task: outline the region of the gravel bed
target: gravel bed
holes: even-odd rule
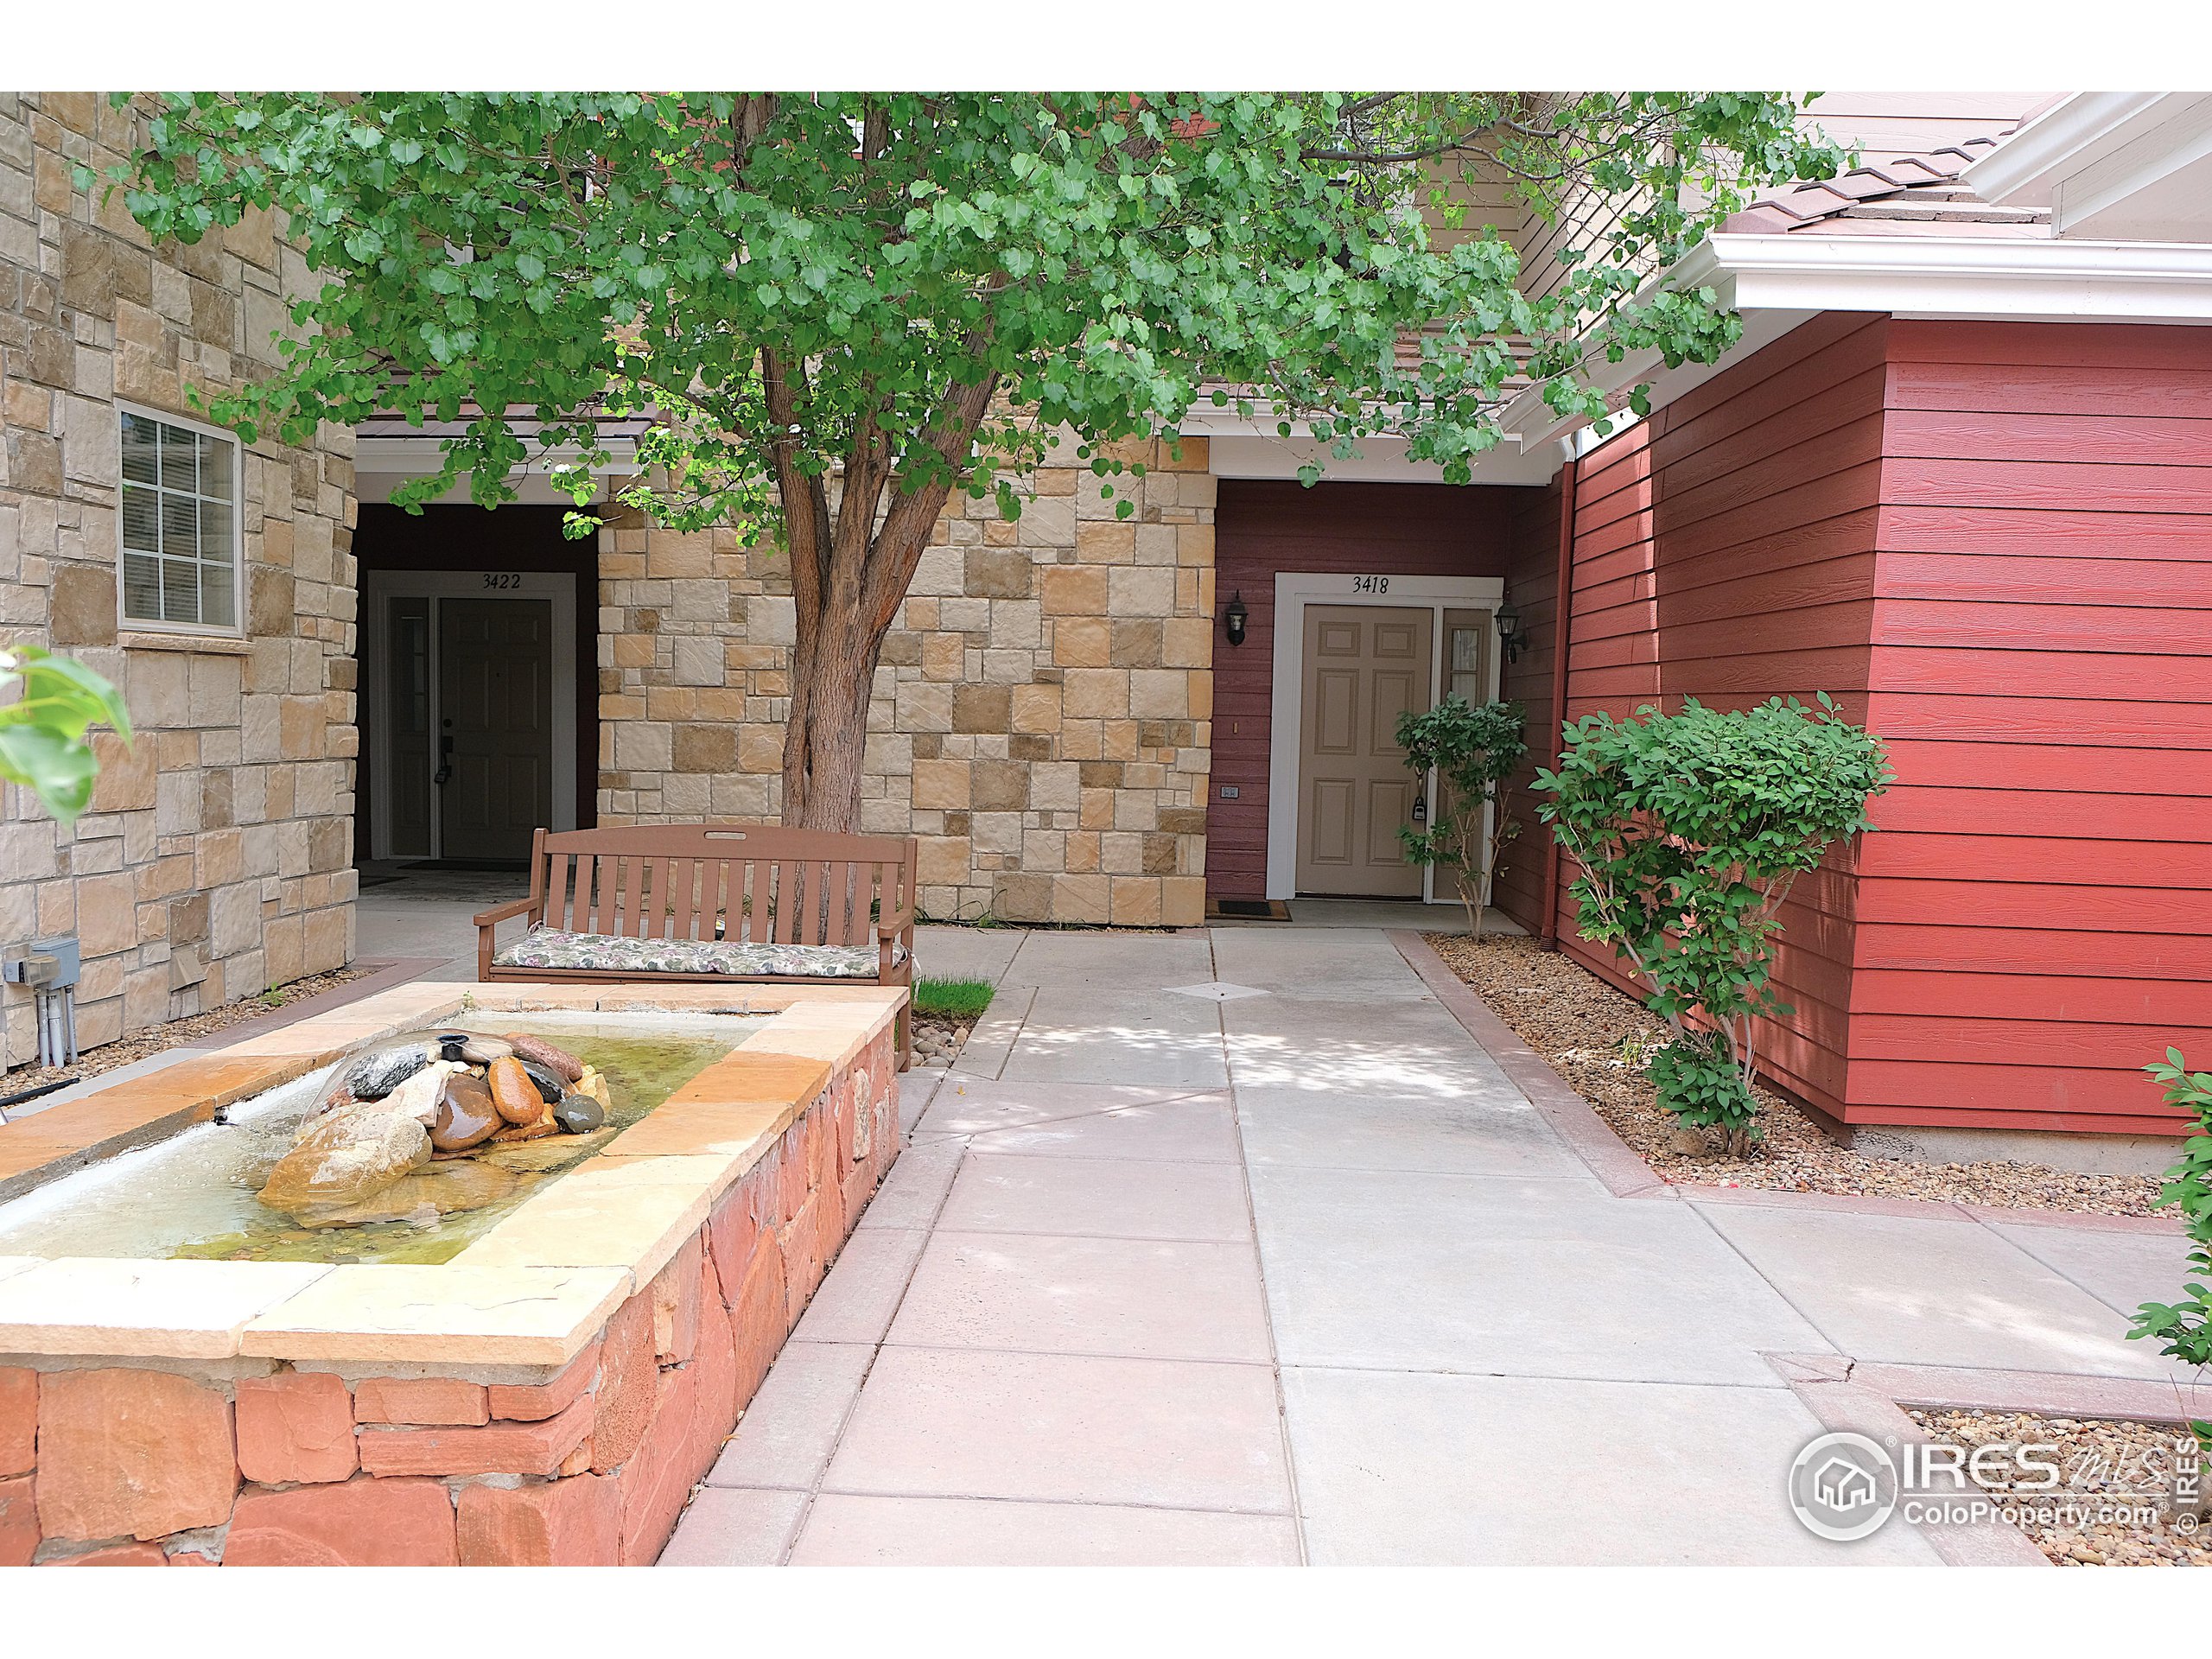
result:
[[[1996,1411],[1911,1409],[1908,1413],[1935,1440],[1969,1448],[1993,1443],[2055,1446],[2063,1496],[2078,1502],[2158,1503],[2171,1496],[2176,1441],[2188,1432],[2176,1425],[2125,1421],[2054,1418]],[[2060,1494],[2022,1493],[2029,1508],[2019,1529],[2058,1566],[2212,1566],[2212,1525],[2206,1524],[2202,1497],[2193,1510],[2193,1529],[2177,1529],[2165,1514],[2154,1525],[2112,1522],[2064,1525],[2036,1517],[2032,1508],[2053,1502]],[[1977,1484],[1993,1495],[2013,1489],[2008,1471],[2001,1463],[1987,1465]]]
[[[301,978],[278,989],[273,997],[257,994],[203,1013],[133,1032],[118,1039],[82,1053],[74,1064],[62,1067],[23,1066],[0,1075],[0,1096],[53,1084],[90,1077],[175,1047],[186,1046],[223,1029],[264,1015],[363,976],[367,969],[350,967]]]
[[[1665,1021],[1560,951],[1544,951],[1531,939],[1517,937],[1468,938],[1431,933],[1423,938],[1510,1027],[1589,1101],[1606,1123],[1663,1178],[1676,1182],[1859,1196],[1877,1196],[2123,1216],[2150,1215],[2162,1182],[2157,1177],[2081,1173],[2036,1164],[1995,1160],[1941,1164],[1872,1157],[1838,1146],[1808,1114],[1764,1084],[1754,1084],[1764,1139],[1745,1160],[1704,1144],[1658,1105],[1643,1057],[1667,1039]]]
[[[915,1065],[921,1066],[950,1065],[958,1054],[976,1024],[974,1020],[955,1020],[938,1015],[917,1014],[912,1022]]]

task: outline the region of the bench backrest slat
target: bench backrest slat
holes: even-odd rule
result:
[[[745,824],[626,826],[601,830],[540,833],[532,891],[543,896],[547,926],[633,938],[850,945],[871,942],[876,921],[912,908],[915,876],[915,843],[887,836],[855,836]]]

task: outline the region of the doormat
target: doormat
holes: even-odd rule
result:
[[[400,868],[405,872],[527,873],[531,868],[529,859],[482,859],[446,858],[409,861]]]
[[[1211,918],[1287,922],[1291,919],[1287,902],[1279,900],[1227,899],[1207,900],[1206,913]]]

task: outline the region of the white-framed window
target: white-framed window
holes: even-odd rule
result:
[[[123,627],[238,634],[241,630],[240,457],[236,436],[167,414],[120,406],[119,608]]]

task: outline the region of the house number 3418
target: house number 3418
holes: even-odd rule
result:
[[[1387,594],[1389,588],[1389,577],[1386,575],[1358,575],[1352,578],[1353,592],[1358,593]]]

